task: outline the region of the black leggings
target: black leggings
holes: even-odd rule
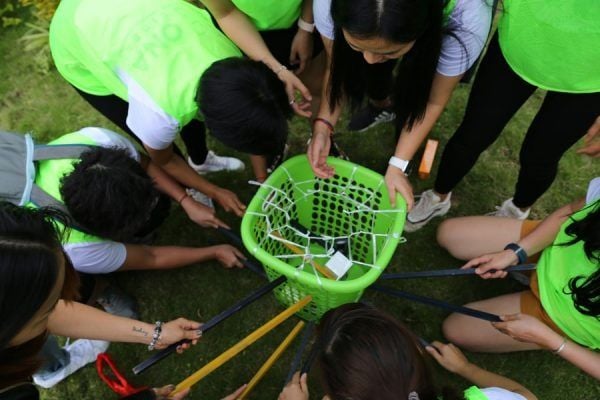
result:
[[[506,62],[501,52],[497,35],[493,37],[476,77],[469,98],[463,121],[444,149],[434,187],[436,192],[444,194],[450,192],[473,167],[481,153],[497,139],[507,123],[537,88],[519,77]],[[513,200],[515,205],[522,208],[530,207],[551,185],[556,175],[559,161],[563,154],[584,135],[600,112],[600,93],[576,94],[548,91],[542,104],[528,130],[520,150],[520,169]]]
[[[81,91],[75,88],[80,95],[94,108],[132,137],[134,140],[143,145],[142,141],[136,136],[126,124],[126,120],[128,112],[128,103],[115,95],[101,96],[92,95]],[[203,164],[206,158],[208,151],[206,144],[206,130],[203,122],[194,119],[183,127],[180,132],[181,137],[184,143],[189,156],[195,164]],[[175,153],[183,157],[181,150],[173,143]]]

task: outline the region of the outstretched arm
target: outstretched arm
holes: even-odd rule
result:
[[[403,160],[410,161],[439,118],[446,106],[456,86],[460,81],[463,75],[453,76],[446,76],[436,73],[434,77],[431,90],[425,112],[424,118],[413,125],[411,129],[403,129],[400,135],[394,154],[397,157]],[[394,205],[396,192],[400,193],[406,200],[408,209],[411,210],[414,200],[412,186],[403,171],[396,167],[389,165],[386,173],[385,178],[390,196],[390,200]]]
[[[214,259],[218,260],[225,268],[243,267],[241,260],[245,259],[244,255],[237,249],[229,245],[220,245],[205,247],[159,246],[150,246],[126,244],[126,259],[120,270],[136,270],[169,269],[182,267],[192,264]]]
[[[537,400],[536,396],[521,384],[513,380],[486,370],[470,362],[458,348],[452,344],[445,344],[435,341],[430,345],[425,348],[433,358],[443,367],[449,371],[457,374],[481,388],[496,387],[502,388],[512,392],[520,394],[529,400]]]
[[[205,194],[216,201],[225,209],[233,212],[238,216],[242,216],[245,210],[245,206],[234,193],[211,183],[202,177],[197,173],[187,164],[183,158],[174,153],[172,145],[164,149],[158,150],[145,146],[148,153],[155,166],[160,168],[175,181],[184,187],[193,188]],[[202,226],[211,226],[215,227],[220,226],[227,227],[224,223],[217,218],[213,216],[212,220],[207,219],[207,222]],[[154,170],[151,163],[148,172],[151,176],[156,175],[163,171]],[[166,181],[160,182],[164,186]]]
[[[332,132],[329,126],[321,121],[314,121],[312,133],[312,137],[307,150],[307,155],[314,173],[317,177],[324,178],[328,178],[333,176],[334,172],[333,168],[326,163],[326,159],[329,153],[331,142],[330,136]],[[321,102],[319,108],[317,117],[325,120],[335,126],[341,114],[342,108],[342,104],[337,104],[333,110],[330,109],[329,81],[331,65],[333,45],[333,40],[321,35],[325,51],[326,59],[321,92]]]
[[[154,325],[139,321],[110,314],[92,307],[76,302],[66,303],[60,299],[55,308],[49,316],[48,329],[51,333],[62,336],[121,342],[138,343],[147,345],[151,343],[154,329]],[[160,349],[184,339],[192,339],[194,344],[200,337],[200,323],[180,318],[163,324],[161,336],[156,348]]]
[[[515,314],[511,315],[502,316],[503,322],[492,323],[493,326],[501,332],[519,341],[538,344],[541,347],[552,351],[559,356],[563,358],[593,377],[600,381],[600,354],[592,351],[562,336],[534,317],[526,314]]]
[[[218,24],[225,34],[247,55],[254,60],[260,61],[269,67],[286,86],[286,91],[290,100],[295,98],[295,90],[299,91],[305,100],[309,103],[312,98],[310,93],[306,87],[294,73],[282,67],[269,50],[254,26],[245,14],[238,9],[230,0],[202,0],[216,20]],[[292,106],[297,114],[306,117],[310,117],[310,111],[306,110],[295,102]]]
[[[559,208],[547,217],[529,234],[517,242],[526,252],[530,256],[539,252],[553,243],[559,231],[562,224],[575,212],[581,209],[585,203],[585,199],[582,198],[572,203]],[[483,278],[504,278],[507,273],[502,270],[518,262],[518,258],[513,250],[504,250],[496,253],[483,255],[473,259],[467,263],[461,268],[477,268],[477,273]],[[495,272],[487,272],[491,270],[495,270]]]

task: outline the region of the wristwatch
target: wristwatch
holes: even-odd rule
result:
[[[394,156],[391,156],[389,160],[388,164],[399,169],[406,174],[407,171],[410,163],[411,162]]]

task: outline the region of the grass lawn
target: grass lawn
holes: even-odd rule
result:
[[[119,130],[84,102],[54,69],[46,75],[38,72],[30,54],[24,53],[17,41],[26,28],[18,27],[0,31],[0,128],[19,132],[32,132],[38,141],[46,141],[86,126],[100,126]],[[205,321],[265,282],[247,270],[224,270],[216,263],[205,263],[167,272],[136,272],[115,274],[114,278],[126,291],[136,296],[140,303],[143,319],[147,321],[168,320],[180,316]],[[517,115],[494,145],[482,155],[477,165],[455,190],[450,216],[488,213],[512,194],[518,170],[518,154],[521,140],[544,94],[536,93]],[[149,355],[144,345],[112,344],[109,351],[123,371],[138,385],[177,383],[283,309],[272,296],[267,296],[206,335],[198,346],[182,355],[170,357],[139,377],[133,377],[129,369]],[[600,399],[600,385],[560,358],[542,351],[500,355],[468,354],[470,360],[488,369],[515,379],[527,386],[542,399]],[[293,318],[196,385],[189,399],[220,399],[249,379],[296,322]],[[521,286],[511,281],[484,281],[474,278],[455,278],[396,282],[393,286],[458,304],[520,290]],[[533,217],[541,218],[559,206],[583,195],[589,180],[600,173],[600,163],[576,154],[572,149],[562,159],[558,177],[550,189],[533,208]],[[461,264],[438,247],[435,241],[436,221],[420,231],[406,235],[406,243],[400,245],[387,272],[457,267]],[[339,132],[339,142],[354,161],[382,173],[394,144],[392,125],[387,125],[362,133]],[[440,328],[446,314],[436,309],[367,292],[364,299],[395,315],[428,340],[442,339]],[[51,390],[43,391],[42,398],[48,400],[109,399],[116,398],[99,379],[94,368],[88,366]],[[182,211],[174,207],[167,223],[161,228],[158,243],[200,246],[221,241],[221,237],[188,221]],[[442,148],[461,120],[469,88],[463,84],[456,92],[449,106],[432,132],[431,137],[440,140]],[[250,396],[255,399],[276,399],[281,388],[294,351],[288,350]],[[244,201],[249,201],[253,190],[246,182],[252,177],[248,168],[244,173],[211,175],[210,179],[223,186],[235,190]],[[291,154],[303,153],[309,133],[308,121],[296,118],[292,121]],[[434,366],[440,383],[466,388],[466,382]],[[433,178],[423,181],[412,178],[416,193],[433,185]],[[219,210],[219,215],[236,229],[240,220]],[[310,379],[313,397],[322,394],[313,375]],[[211,146],[221,153],[232,153],[215,142]],[[342,120],[338,125],[342,131],[348,120]]]

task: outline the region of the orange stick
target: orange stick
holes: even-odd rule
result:
[[[419,167],[418,173],[420,179],[427,179],[430,175],[438,145],[438,141],[429,139],[427,142],[421,161]]]
[[[308,295],[291,306],[257,329],[213,360],[178,384],[175,389],[170,395],[176,394],[192,386],[235,356],[249,346],[286,320],[305,306],[312,301],[312,297]]]
[[[296,325],[270,356],[260,368],[250,381],[242,393],[239,397],[239,400],[243,400],[249,393],[258,383],[289,346],[293,341],[304,326],[304,322],[300,320]]]
[[[310,261],[312,266],[320,273],[324,276],[330,279],[335,280],[336,276],[325,267],[321,265],[315,261],[311,259]],[[301,249],[294,245],[286,241],[281,234],[277,231],[273,231],[272,234],[277,237],[281,239],[283,244],[289,249],[296,254],[304,255],[305,254]]]

